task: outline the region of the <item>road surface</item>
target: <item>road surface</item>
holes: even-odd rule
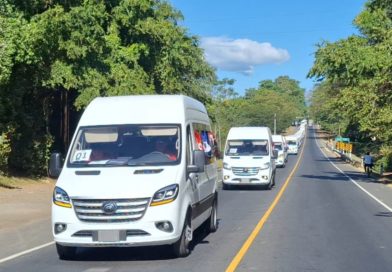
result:
[[[65,271],[101,272],[112,271],[233,271],[367,271],[392,271],[392,189],[384,185],[372,182],[354,168],[338,160],[321,145],[321,150],[317,142],[315,131],[309,128],[302,154],[290,156],[287,167],[277,170],[276,187],[269,191],[257,190],[250,188],[240,188],[228,191],[219,190],[219,228],[217,232],[207,235],[200,231],[195,233],[196,241],[191,255],[187,258],[173,259],[168,252],[167,247],[151,248],[104,248],[80,250],[77,261],[62,261],[58,259],[55,248],[53,244],[20,256],[15,256],[5,261],[5,258],[19,252],[11,245],[13,252],[7,251],[7,244],[2,243],[0,251],[0,271],[60,272]],[[47,233],[47,227],[43,226],[38,236],[43,244],[51,241],[51,234]],[[6,237],[0,237],[0,242],[6,241]],[[27,249],[20,245],[20,252]],[[43,220],[41,224],[47,224],[47,220]],[[293,170],[298,161],[298,167]],[[261,228],[255,231],[257,225]],[[253,232],[254,238],[249,238]],[[284,186],[286,191],[281,191]]]

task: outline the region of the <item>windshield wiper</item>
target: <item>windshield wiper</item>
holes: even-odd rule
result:
[[[126,166],[128,163],[128,159],[110,159],[112,160],[108,160],[105,164],[105,165],[118,166]]]
[[[146,163],[136,162],[128,162],[127,165],[130,166],[146,166],[147,164]]]

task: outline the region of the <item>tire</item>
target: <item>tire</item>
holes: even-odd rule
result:
[[[191,219],[189,211],[188,213],[185,220],[183,229],[180,238],[177,242],[173,244],[173,253],[176,258],[178,258],[185,257],[189,255],[191,251],[190,248],[190,243],[192,240],[192,234],[193,236],[191,225]]]
[[[207,219],[206,224],[206,230],[208,233],[212,233],[217,231],[218,227],[218,223],[217,214],[218,204],[217,197],[216,195],[212,205],[211,214],[209,218]]]
[[[275,177],[275,175],[271,180],[265,187],[266,190],[271,190],[274,185],[275,185],[275,180],[274,182]]]
[[[63,246],[57,243],[56,242],[56,247],[59,258],[59,259],[64,260],[71,260],[75,259],[76,255],[77,247]]]
[[[223,190],[230,190],[231,188],[232,187],[228,184],[223,183]]]

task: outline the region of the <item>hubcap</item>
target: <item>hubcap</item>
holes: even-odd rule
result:
[[[217,214],[216,205],[214,205],[213,210],[213,216],[212,214],[213,218],[212,217],[213,220],[213,225],[216,226],[217,224]]]
[[[193,237],[193,235],[191,227],[188,225],[187,224],[185,231],[185,237],[188,242],[192,241]]]

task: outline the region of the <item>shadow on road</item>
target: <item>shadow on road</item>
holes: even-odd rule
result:
[[[380,212],[376,214],[375,215],[375,216],[382,217],[392,217],[392,212]]]
[[[124,261],[142,261],[165,260],[173,259],[174,257],[170,246],[165,245],[165,246],[137,247],[120,247],[98,248],[78,248],[77,255],[74,261],[103,261],[107,262]],[[195,247],[199,246],[210,243],[206,240],[209,234],[203,227],[204,223],[200,228],[196,229],[193,235],[193,240],[190,246],[191,250],[194,250]],[[218,218],[218,223],[220,220]]]
[[[326,175],[317,175],[305,174],[300,176],[300,177],[308,179],[318,180],[325,181],[325,180],[330,181],[348,181],[349,179],[345,176],[344,175],[337,172],[322,172]],[[363,183],[373,183],[377,182],[373,179],[369,178],[363,173],[352,171],[345,171],[345,174],[355,181]]]

